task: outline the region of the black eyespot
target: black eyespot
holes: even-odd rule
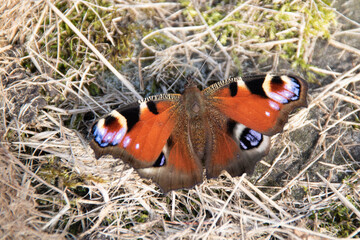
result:
[[[161,153],[154,164],[153,167],[161,167],[165,165],[166,163],[166,159],[164,154],[163,153],[162,151]]]
[[[113,122],[118,120],[114,117],[110,115],[105,118],[104,126],[108,126],[112,125]]]
[[[262,134],[257,132],[254,130],[247,128],[245,128],[242,133],[239,139],[240,143],[240,148],[243,150],[249,150],[255,148],[259,146],[263,140],[263,136]]]
[[[127,122],[127,126],[128,130],[127,131],[129,132],[135,124],[139,121],[139,117],[140,109],[139,105],[133,107],[124,109],[120,111],[120,113],[122,116],[126,118]]]
[[[263,97],[268,98],[262,86],[265,79],[265,77],[263,76],[257,76],[253,78],[252,77],[249,81],[245,81],[245,83],[247,87],[250,91],[252,93]]]
[[[276,84],[282,84],[283,82],[283,81],[280,76],[273,76],[271,80],[271,83]]]
[[[227,125],[227,132],[229,135],[233,135],[234,128],[235,128],[237,123],[233,120],[229,119],[231,120],[228,120]]]
[[[147,102],[146,103],[148,108],[150,112],[151,112],[156,115],[160,113],[158,111],[156,105],[153,101],[149,101]]]
[[[231,96],[233,97],[236,96],[236,95],[238,91],[238,89],[237,82],[234,82],[230,83],[229,87]]]
[[[171,137],[169,137],[167,141],[167,147],[170,148],[172,147],[173,143],[173,141]]]

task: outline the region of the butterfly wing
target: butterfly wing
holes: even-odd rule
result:
[[[92,132],[93,139],[90,144],[94,151],[97,158],[103,155],[110,154],[116,158],[120,158],[135,168],[142,177],[149,178],[156,182],[164,192],[174,189],[191,187],[196,184],[202,181],[202,167],[187,148],[186,139],[186,129],[183,129],[182,124],[178,124],[179,115],[181,112],[180,95],[172,94],[165,94],[150,97],[135,103],[113,111],[107,116],[101,119],[93,125]]]
[[[216,121],[218,122],[211,121],[211,128],[213,132],[212,137],[212,150],[207,162],[206,163],[206,169],[207,177],[212,178],[217,177],[224,169],[233,176],[239,176],[244,173],[251,174],[254,170],[256,163],[263,157],[268,154],[270,147],[270,137],[262,134],[256,131],[234,121],[223,117],[222,121]]]
[[[249,128],[266,135],[272,135],[281,131],[288,118],[289,113],[294,109],[301,106],[306,106],[307,85],[305,81],[297,76],[290,75],[274,76],[269,74],[265,75],[254,76],[250,78],[233,78],[215,84],[204,90],[204,94],[210,104],[231,119],[243,124]]]
[[[161,95],[148,98],[136,103],[114,111],[108,116],[98,121],[92,128],[93,139],[90,145],[94,150],[97,157],[108,154],[121,158],[135,168],[142,177],[149,178],[156,182],[164,192],[181,188],[189,188],[202,181],[202,168],[200,156],[204,154],[207,173],[207,177],[217,177],[222,170],[226,170],[234,176],[252,172],[257,161],[268,153],[270,141],[268,136],[281,131],[288,117],[289,112],[297,107],[306,105],[306,96],[307,86],[303,80],[294,76],[277,76],[267,75],[253,77],[253,79],[230,79],[213,85],[202,92],[204,103],[208,113],[206,127],[209,131],[206,138],[206,145],[198,144],[202,138],[192,126],[193,122],[188,119],[184,113],[190,110],[197,112],[202,104],[183,104],[181,95]],[[204,146],[204,153],[194,152],[194,146]],[[190,100],[194,96],[189,94]],[[191,140],[195,140],[195,145]]]
[[[203,181],[203,168],[197,156],[193,153],[191,148],[188,143],[189,134],[188,129],[188,121],[182,117],[183,122],[178,122],[166,144],[157,162],[153,167],[147,168],[142,168],[138,169],[140,176],[151,179],[159,185],[163,192],[167,192],[171,190],[186,188],[190,188]]]
[[[298,77],[290,75],[277,76],[269,75],[262,75],[260,76],[255,76],[249,79],[234,78],[217,83],[204,90],[204,95],[207,101],[209,112],[212,117],[209,118],[210,124],[212,131],[212,152],[207,159],[206,164],[207,176],[212,177],[217,177],[222,170],[226,170],[233,176],[237,176],[243,173],[252,173],[254,169],[256,162],[268,153],[270,145],[270,138],[266,135],[272,135],[281,131],[288,118],[289,113],[298,106],[306,106],[307,85],[305,81]]]

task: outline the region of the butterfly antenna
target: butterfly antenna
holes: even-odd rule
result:
[[[174,63],[173,60],[170,60],[171,63],[180,74],[184,79],[187,79],[180,70]],[[154,40],[158,47],[163,51],[165,49],[162,49],[162,48],[156,40]],[[175,81],[168,87],[171,88],[175,85],[176,81]]]
[[[217,43],[221,37],[222,35],[222,33],[220,33],[218,37],[210,51],[207,57],[204,61],[202,65],[199,70],[200,73],[202,69],[205,65],[209,57],[212,53],[214,50]]]

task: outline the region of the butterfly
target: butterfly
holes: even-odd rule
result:
[[[269,152],[271,135],[281,132],[288,119],[289,113],[296,108],[307,105],[307,83],[300,77],[293,75],[280,75],[266,74],[240,78],[232,78],[218,82],[200,91],[195,84],[188,84],[182,94],[162,94],[148,97],[142,100],[115,110],[94,124],[91,131],[92,137],[90,144],[95,153],[96,158],[109,154],[116,158],[120,158],[134,168],[141,177],[150,179],[157,184],[163,192],[184,188],[190,188],[202,182],[205,176],[209,178],[216,178],[224,169],[233,176],[239,176],[245,173],[251,174],[254,170],[256,163]]]

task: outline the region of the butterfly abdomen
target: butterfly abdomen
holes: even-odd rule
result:
[[[190,87],[186,88],[181,100],[183,102],[182,106],[184,107],[183,112],[183,120],[178,122],[178,124],[185,125],[186,130],[184,134],[188,133],[187,140],[188,148],[200,161],[204,161],[205,157],[209,144],[209,126],[208,121],[207,110],[205,104],[204,97],[202,93],[195,85],[191,85]]]

